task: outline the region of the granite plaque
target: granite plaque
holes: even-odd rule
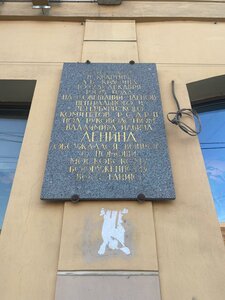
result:
[[[101,63],[97,64],[65,63],[63,69],[55,116],[41,196],[42,200],[77,200],[81,199],[88,200],[137,200],[170,200],[175,198],[175,194],[165,132],[156,65],[152,64],[121,64]]]

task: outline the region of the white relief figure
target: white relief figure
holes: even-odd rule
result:
[[[100,216],[104,216],[104,220],[102,228],[102,235],[103,241],[98,251],[99,256],[100,255],[104,255],[107,247],[113,250],[117,249],[120,250],[127,255],[131,254],[130,253],[130,249],[129,248],[125,246],[125,230],[122,224],[123,224],[123,220],[122,219],[123,215],[128,213],[128,209],[124,208],[123,210],[117,211],[105,210],[103,207],[101,210]]]

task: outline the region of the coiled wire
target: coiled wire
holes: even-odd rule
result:
[[[171,82],[172,86],[172,94],[177,106],[177,112],[169,112],[167,115],[167,117],[168,121],[175,125],[177,125],[180,129],[186,133],[191,136],[197,136],[201,131],[202,127],[201,126],[201,122],[198,113],[193,109],[187,109],[185,108],[181,109],[177,98],[175,92],[175,84],[174,80]],[[188,125],[183,121],[181,120],[183,116],[185,116],[191,118],[195,124],[193,128]]]

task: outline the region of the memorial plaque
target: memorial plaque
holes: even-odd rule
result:
[[[118,200],[122,199],[129,200],[170,200],[175,198],[175,194],[165,132],[157,73],[155,64],[117,64],[105,63],[99,64],[65,63],[63,69],[55,116],[42,191],[41,200],[64,200],[77,199],[92,200]]]

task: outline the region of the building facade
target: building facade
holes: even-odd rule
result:
[[[0,95],[2,108],[5,102],[30,106],[30,110],[16,171],[0,237],[0,296],[2,300],[15,300],[92,299],[217,300],[225,300],[225,254],[222,233],[225,225],[218,222],[198,138],[189,136],[167,121],[166,114],[177,109],[171,91],[171,80],[176,82],[176,93],[182,107],[190,109],[191,105],[186,85],[191,82],[225,74],[225,4],[221,1],[200,2],[142,1],[124,1],[118,6],[99,5],[95,2],[50,2],[51,9],[33,9],[31,1],[5,1],[0,7],[0,80],[3,87],[7,79],[10,88]],[[132,201],[101,201],[73,203],[47,203],[40,200],[41,191],[63,63],[70,62],[84,62],[88,60],[92,63],[156,63],[157,67],[166,131],[176,193],[176,200],[171,202],[147,202],[142,204]],[[112,250],[99,255],[103,219],[101,211],[129,211],[123,215],[126,241],[130,254]],[[20,95],[14,81],[23,81],[24,86]]]

